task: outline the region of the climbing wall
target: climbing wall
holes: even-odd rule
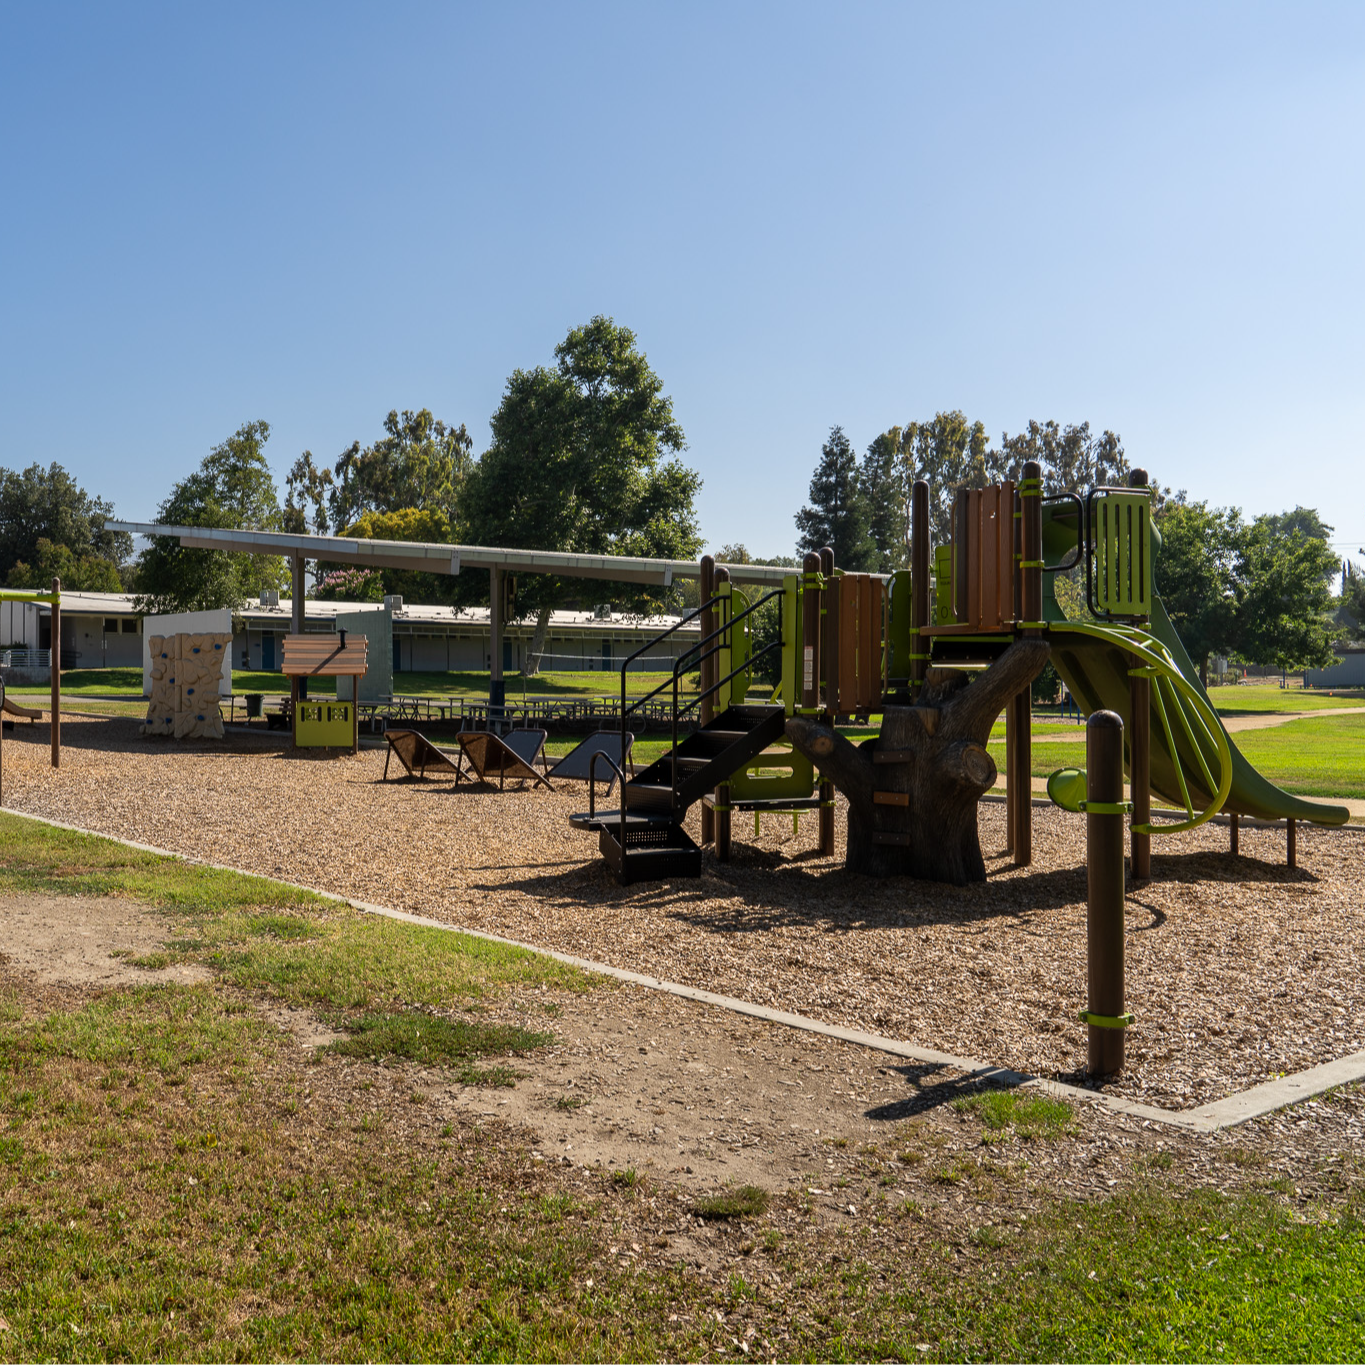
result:
[[[146,721],[140,730],[143,735],[163,735],[175,738],[222,738],[224,733],[219,700],[224,652],[231,648],[231,634],[182,633],[170,636],[152,636],[149,641],[151,660],[151,694]]]

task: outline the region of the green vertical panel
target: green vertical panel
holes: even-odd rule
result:
[[[719,652],[716,658],[716,678],[726,678],[733,668],[732,632],[726,628],[718,640]],[[726,581],[716,585],[716,596],[720,599],[717,604],[717,628],[728,627],[732,614],[732,585]],[[731,703],[732,683],[724,682],[719,686],[715,701],[715,708],[718,714],[728,708]]]
[[[798,660],[802,657],[800,636],[802,616],[798,588],[799,579],[793,575],[784,577],[781,604],[782,641],[781,662],[782,694],[786,716],[793,716],[800,701],[798,678]]]
[[[752,632],[754,625],[754,616],[748,616],[734,626],[731,640],[732,668],[745,668],[731,682],[730,704],[739,704],[744,701],[752,678],[751,673],[746,667],[751,657]],[[735,588],[731,597],[731,610],[734,615],[744,612],[751,604],[748,597],[743,591]]]
[[[892,574],[890,586],[890,620],[888,645],[890,652],[889,676],[894,679],[907,679],[910,673],[912,596],[911,571],[903,570]]]
[[[1151,615],[1150,506],[1146,493],[1109,493],[1095,501],[1096,605],[1100,610],[1117,616],[1142,617]]]
[[[952,576],[953,554],[951,545],[940,545],[935,548],[934,557],[934,571],[936,598],[935,607],[935,624],[940,625],[949,625],[957,623],[953,607],[953,587]]]

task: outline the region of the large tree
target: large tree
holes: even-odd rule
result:
[[[991,447],[984,425],[980,422],[970,422],[961,411],[937,412],[931,421],[910,423],[903,427],[893,427],[885,435],[899,446],[904,466],[904,486],[907,493],[916,480],[923,479],[928,483],[931,535],[936,544],[945,544],[951,539],[953,507],[958,489],[985,486],[1000,478],[998,455]]]
[[[274,481],[262,450],[270,432],[266,421],[249,422],[205,457],[198,470],[176,484],[157,512],[162,524],[270,531],[281,530],[281,514]],[[238,607],[263,589],[284,587],[288,577],[280,557],[183,548],[175,537],[155,537],[139,557],[137,610],[158,613]]]
[[[693,559],[702,547],[694,507],[700,476],[673,457],[685,448],[684,435],[658,377],[629,329],[602,315],[571,331],[555,350],[555,366],[514,371],[491,423],[493,441],[469,474],[461,507],[469,543],[530,549],[682,559]],[[518,582],[517,614],[537,616],[530,669],[536,668],[552,608],[566,602],[611,600],[639,610],[656,610],[673,602],[674,594],[660,588],[525,575]]]
[[[1241,589],[1236,613],[1235,650],[1246,662],[1288,669],[1324,667],[1333,662],[1332,641],[1340,633],[1329,618],[1333,602],[1331,587],[1339,561],[1323,535],[1300,529],[1307,524],[1330,534],[1311,509],[1298,508],[1295,513],[1259,516],[1244,533],[1239,570]],[[1311,520],[1298,515],[1307,512]]]
[[[109,502],[86,493],[60,464],[53,463],[46,469],[35,463],[22,471],[0,470],[0,575],[8,579],[17,564],[24,563],[30,572],[38,572],[40,561],[51,562],[65,549],[77,563],[93,558],[103,561],[114,571],[132,554],[132,537],[126,533],[105,530],[105,521],[115,511]],[[89,572],[107,577],[103,569],[93,565]],[[48,550],[39,548],[46,541]]]
[[[868,509],[860,482],[857,457],[841,426],[835,425],[822,447],[820,460],[812,477],[809,489],[810,502],[797,513],[798,547],[803,553],[832,547],[836,566],[852,572],[868,572],[876,567],[876,550],[869,531]]]
[[[1044,489],[1047,494],[1073,493],[1083,497],[1091,486],[1126,484],[1129,466],[1120,438],[1108,429],[1098,436],[1092,435],[1088,421],[1063,427],[1053,420],[1042,422],[1030,419],[1025,430],[1013,436],[1002,432],[1000,449],[994,460],[1000,478],[1021,479],[1023,465],[1030,460],[1037,461],[1043,469]]]
[[[339,529],[354,522],[367,512],[394,512],[406,508],[441,512],[454,527],[458,525],[462,488],[471,466],[472,441],[463,424],[456,428],[436,419],[428,409],[416,411],[390,411],[384,422],[385,436],[363,450],[357,441],[338,458],[327,496],[333,526]],[[306,466],[301,463],[295,467],[300,476],[300,502],[305,496],[318,506],[319,496]]]
[[[33,564],[21,560],[11,568],[7,580],[7,586],[18,589],[49,590],[54,577],[60,578],[63,589],[74,591],[121,593],[123,589],[119,568],[110,559],[94,554],[78,555],[65,545],[56,544],[45,538],[38,541]]]
[[[1237,642],[1239,581],[1243,565],[1245,526],[1236,508],[1210,508],[1206,502],[1187,502],[1182,495],[1166,504],[1157,521],[1161,544],[1154,563],[1154,584],[1193,661],[1199,666],[1201,681],[1206,682],[1209,656],[1230,653]]]
[[[867,516],[869,534],[875,551],[875,570],[881,573],[890,573],[906,567],[909,561],[909,485],[906,478],[906,466],[894,430],[877,436],[869,445],[860,464],[858,480]]]

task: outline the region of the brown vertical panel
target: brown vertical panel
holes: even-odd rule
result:
[[[1017,509],[1014,481],[1006,480],[1000,487],[998,498],[997,529],[998,598],[999,612],[996,625],[1006,625],[1016,619],[1014,609],[1019,562],[1014,558],[1018,521],[1013,514]]]
[[[801,687],[800,707],[812,712],[819,706],[820,664],[821,593],[813,580],[820,571],[820,556],[811,552],[806,554],[803,564],[804,581],[802,587],[802,635],[803,657],[798,664]]]
[[[952,551],[953,555],[953,616],[958,623],[967,623],[970,618],[969,595],[972,507],[970,490],[962,489],[958,492],[955,507]]]
[[[838,710],[842,715],[856,710],[859,582],[861,575],[845,574],[839,580],[839,636],[838,643],[839,667]]]
[[[1042,497],[1020,498],[1022,530],[1021,543],[1023,560],[1036,563],[1043,560],[1042,529]],[[1030,568],[1021,572],[1021,608],[1024,620],[1037,622],[1042,618],[1042,569]],[[1037,462],[1029,461],[1024,464],[1023,477],[1030,480],[1041,479],[1041,467]]]
[[[999,578],[999,539],[998,516],[999,486],[991,486],[979,491],[980,505],[980,604],[979,625],[984,629],[991,630],[999,623],[1000,607],[998,592]]]
[[[856,703],[858,710],[871,709],[880,693],[880,656],[876,647],[879,639],[881,618],[880,604],[874,592],[874,587],[880,584],[870,574],[858,575],[858,617]]]

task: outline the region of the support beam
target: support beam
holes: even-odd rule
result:
[[[50,616],[50,670],[51,692],[50,702],[51,720],[51,766],[57,769],[60,765],[60,682],[61,658],[61,613],[60,600],[61,580],[55,576],[52,580],[53,598]]]
[[[929,626],[930,578],[929,489],[926,480],[916,480],[912,488],[911,502],[912,621],[910,671],[912,701],[916,699],[927,672],[930,641],[919,632]]]
[[[703,555],[699,564],[699,600],[703,605],[700,617],[700,636],[703,641],[715,630],[714,609],[707,604],[714,594],[714,579],[715,561],[711,555]],[[705,656],[711,646],[704,646],[699,671],[702,694],[699,719],[703,728],[714,718],[713,699],[709,692],[715,673],[712,659]],[[703,802],[701,814],[701,836],[703,846],[715,842],[715,814],[711,806]]]
[[[838,677],[837,590],[833,576],[835,565],[833,548],[826,546],[820,552],[820,563],[825,585],[821,593],[822,640],[821,652],[825,675],[825,704],[831,726],[837,709]],[[820,808],[818,814],[818,850],[821,856],[833,856],[835,849],[835,828],[834,811],[835,787],[832,780],[826,779],[819,783]]]
[[[1149,825],[1151,817],[1151,794],[1150,789],[1151,681],[1146,676],[1130,676],[1130,721],[1128,734],[1130,795],[1132,804],[1130,826]],[[1151,876],[1151,835],[1130,831],[1131,867],[1134,880],[1148,880]],[[1136,468],[1130,471],[1128,485],[1134,488],[1147,488],[1149,475],[1144,469]],[[1235,826],[1232,839],[1236,843]]]
[[[505,681],[503,673],[503,640],[504,628],[503,613],[504,569],[495,566],[490,568],[490,673],[489,720],[502,717],[505,704]]]
[[[730,808],[731,787],[729,783],[722,783],[715,790],[715,849],[717,861],[724,863],[730,860],[732,836],[732,812]],[[727,624],[732,608],[723,604],[717,615],[715,629]],[[716,586],[730,581],[729,572],[723,565],[714,570],[714,582]],[[721,662],[719,658],[713,664],[713,678],[718,680],[722,677]],[[732,634],[728,631],[719,642],[733,647]],[[732,654],[723,661],[731,664],[733,658]]]
[[[292,555],[291,560],[291,634],[302,635],[306,618],[304,568],[305,562],[301,555]],[[291,714],[300,702],[307,699],[307,679],[291,675]],[[295,721],[294,728],[296,734],[298,728]]]

